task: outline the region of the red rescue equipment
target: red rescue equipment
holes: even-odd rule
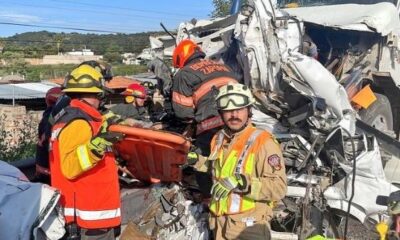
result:
[[[181,166],[186,163],[187,156],[190,146],[190,141],[179,134],[149,129],[148,129],[117,125],[113,125],[108,129],[113,132],[123,133],[125,135],[124,139],[115,144],[115,148],[118,153],[117,155],[127,162],[127,168],[138,180],[149,182],[157,182],[161,181],[166,182],[180,181],[182,176],[181,173]]]

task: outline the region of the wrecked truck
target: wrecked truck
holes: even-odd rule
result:
[[[258,101],[252,121],[259,127],[267,129],[278,138],[284,153],[289,185],[286,197],[275,209],[275,217],[271,223],[273,239],[305,239],[319,234],[328,237],[356,239],[376,239],[377,235],[373,226],[380,221],[388,221],[389,217],[384,217],[386,208],[377,204],[376,200],[379,195],[387,196],[398,189],[398,178],[399,144],[394,138],[399,136],[399,83],[400,79],[399,48],[399,3],[395,1],[294,1],[250,0],[240,6],[239,1],[234,1],[231,16],[209,20],[193,20],[179,25],[176,42],[189,38],[198,43],[205,52],[208,58],[224,62],[235,71],[243,83],[251,87]]]
[[[278,2],[263,0],[249,0],[236,12],[225,18],[193,21],[181,24],[178,29],[177,42],[188,37],[200,44],[208,57],[228,64],[237,74],[242,82],[250,86],[258,101],[253,113],[253,121],[258,127],[267,129],[277,137],[284,153],[288,179],[288,191],[283,201],[276,203],[275,216],[271,223],[272,239],[305,239],[317,235],[335,238],[362,239],[377,239],[374,224],[384,221],[390,226],[385,207],[375,203],[378,196],[386,196],[397,190],[399,144],[390,137],[398,133],[397,108],[398,55],[397,29],[399,22],[397,3],[373,1],[369,4],[348,1],[340,2],[330,1]],[[148,239],[149,236],[161,239],[208,239],[207,228],[207,210],[203,208],[204,196],[193,186],[186,186],[178,180],[170,184],[154,182],[162,180],[165,168],[155,163],[165,163],[167,155],[161,156],[152,150],[156,144],[165,145],[161,139],[143,140],[142,136],[131,138],[129,150],[136,149],[136,153],[125,153],[120,150],[120,158],[126,161],[128,168],[132,167],[133,179],[121,173],[121,178],[127,185],[122,192],[122,212],[124,228],[120,239],[129,239],[129,233],[136,238]],[[189,150],[184,138],[178,138],[186,143],[172,149],[181,150],[180,158],[171,160],[178,166],[185,166],[185,160],[181,158]],[[148,171],[144,176],[137,163],[143,163]],[[343,15],[333,18],[324,17],[340,11]],[[363,124],[360,119],[378,129],[374,130]],[[148,134],[156,139],[161,135]],[[152,182],[150,186],[142,182]]]

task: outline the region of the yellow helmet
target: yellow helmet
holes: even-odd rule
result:
[[[245,85],[237,83],[229,83],[219,89],[219,93],[216,98],[217,106],[218,110],[222,110],[223,111],[239,109],[249,106],[255,103],[255,100],[249,88]]]
[[[94,68],[90,66],[85,64],[86,65],[81,65],[74,69],[65,79],[63,86],[63,92],[70,93],[76,92],[77,93],[104,93],[104,79],[102,74]]]

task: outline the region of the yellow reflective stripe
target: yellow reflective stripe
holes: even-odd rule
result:
[[[247,196],[251,199],[259,199],[259,195],[261,191],[262,185],[261,181],[257,178],[252,178],[251,181],[251,190],[249,195]]]
[[[71,208],[64,208],[64,215],[67,216],[73,216],[75,215],[83,220],[102,220],[115,218],[121,216],[121,212],[120,208],[108,210],[104,210],[90,211],[77,209]]]
[[[218,179],[219,177],[220,179],[221,173],[221,169],[222,169],[221,167],[223,159],[223,151],[221,151],[223,150],[219,151],[218,157],[214,163],[214,177]]]
[[[243,197],[242,199],[242,203],[240,211],[243,212],[254,208],[255,207],[255,203],[254,200],[250,199],[246,197]]]
[[[81,170],[86,170],[92,167],[93,164],[91,163],[89,153],[86,145],[82,145],[77,148],[77,154],[81,168],[83,169]]]
[[[251,175],[253,171],[254,165],[254,153],[250,153],[249,156],[246,161],[245,164],[244,169],[245,167],[245,173]]]
[[[220,161],[224,161],[222,165],[220,166],[222,166],[221,171],[220,169],[221,175],[216,177],[220,178],[224,178],[227,177],[232,176],[236,165],[237,157],[237,151],[234,150],[229,153],[228,157],[225,161],[223,160]]]

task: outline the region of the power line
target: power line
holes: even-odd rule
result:
[[[144,15],[130,14],[118,12],[119,13],[113,13],[110,11],[105,11],[93,10],[76,8],[60,7],[55,7],[39,5],[35,5],[22,3],[15,3],[3,2],[6,4],[18,6],[22,6],[38,8],[43,8],[61,10],[66,10],[74,12],[84,12],[89,13],[100,14],[104,16],[127,16],[135,18],[146,18],[155,21],[160,21],[160,19],[156,18],[153,16]],[[184,20],[181,18],[175,18],[167,17],[163,16],[164,19],[176,20],[180,21]]]
[[[113,31],[103,30],[95,29],[77,28],[72,27],[54,26],[47,25],[29,24],[18,23],[8,22],[0,22],[0,25],[11,25],[16,26],[35,27],[46,28],[57,29],[70,30],[81,31],[92,32],[103,33],[107,33],[118,34],[116,33],[124,34],[124,33]]]
[[[115,9],[128,11],[141,12],[146,12],[160,14],[167,15],[180,16],[189,17],[193,17],[192,15],[186,14],[182,14],[174,12],[174,13],[162,11],[146,10],[142,9],[126,8],[107,5],[103,5],[86,3],[85,3],[73,1],[52,0],[50,1],[56,2],[71,3],[75,5],[89,6],[94,7],[100,7],[110,9]]]
[[[64,40],[60,42],[56,41],[40,40],[23,40],[5,39],[1,39],[0,37],[0,42],[6,42],[33,43],[42,43],[57,44],[59,43],[63,45],[75,45],[73,44],[80,45],[97,45],[102,46],[105,44],[98,43],[80,42],[73,42],[66,40]],[[148,43],[146,44],[129,43],[129,40],[125,41],[125,44],[118,43],[118,41],[115,42],[117,42],[119,46],[137,46],[148,45]]]

